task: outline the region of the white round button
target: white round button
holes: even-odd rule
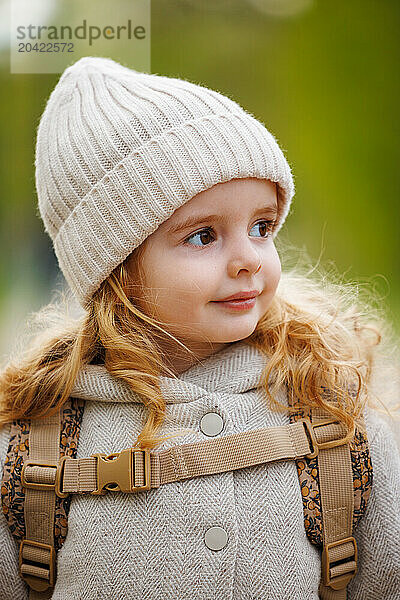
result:
[[[200,429],[205,435],[210,436],[216,436],[223,430],[224,422],[222,418],[219,414],[213,412],[209,412],[202,417],[200,421]]]
[[[220,550],[226,546],[228,538],[226,531],[222,527],[216,526],[208,529],[205,535],[205,542],[206,546],[212,550]]]

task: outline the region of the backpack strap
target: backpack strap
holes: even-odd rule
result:
[[[34,505],[30,504],[25,511],[27,534],[21,545],[20,573],[30,588],[30,600],[50,599],[56,576],[54,540],[54,502],[56,495],[63,499],[73,493],[91,493],[95,495],[105,494],[109,491],[136,492],[158,487],[163,484],[199,476],[229,471],[277,460],[294,459],[317,451],[317,443],[306,420],[293,424],[243,432],[211,440],[174,447],[156,453],[136,447],[126,449],[110,455],[99,453],[83,459],[75,459],[65,455],[58,460],[54,457],[59,450],[59,433],[54,419],[49,430],[37,423],[28,441],[34,445],[39,442],[43,447],[42,453],[34,452],[42,458],[25,460],[21,474],[21,482],[26,491],[25,503],[30,492],[35,492]],[[43,456],[51,457],[46,461]]]
[[[26,529],[25,538],[20,542],[19,561],[19,572],[21,576],[29,586],[30,590],[29,600],[51,599],[56,575],[56,555],[54,543],[55,499],[54,489],[51,483],[51,477],[42,481],[34,483],[26,489],[24,507],[25,529]],[[55,472],[59,459],[60,421],[60,410],[52,416],[31,421],[29,437],[29,459],[24,462],[22,477],[23,479],[27,468],[34,474],[44,467]]]
[[[31,471],[42,473],[42,469],[48,469],[52,475],[47,482],[48,487],[43,492],[49,498],[49,492],[55,498],[54,539],[56,553],[62,546],[67,536],[68,524],[68,518],[71,496],[61,497],[54,495],[54,486],[50,484],[56,471],[54,467],[29,467],[29,460],[37,454],[34,447],[42,447],[42,438],[37,442],[33,439],[35,435],[31,428],[35,429],[44,419],[39,420],[22,420],[13,421],[11,426],[9,446],[5,461],[1,486],[1,499],[2,509],[12,535],[21,548],[21,542],[28,539],[25,520],[34,522],[43,517],[37,513],[31,519],[28,514],[25,518],[25,495],[32,490],[25,489],[22,484],[22,472],[26,466]],[[68,455],[74,457],[76,456],[85,403],[82,399],[70,397],[62,408],[59,441],[59,452],[57,460],[47,460],[57,468],[60,456]],[[34,545],[25,543],[23,555],[20,562],[24,564],[23,570],[32,570],[28,567],[44,568],[44,573],[35,569],[35,573],[47,575],[47,579],[41,581],[42,585],[50,582],[50,566],[48,561],[51,550],[42,549],[32,557],[31,551]],[[54,455],[57,456],[56,445],[56,427],[52,428],[47,427],[45,442],[49,443],[48,433],[52,431],[54,437],[51,447],[54,442]],[[46,598],[46,591],[41,592],[30,587],[31,599]],[[37,587],[41,579],[31,574],[31,583]],[[29,575],[22,577],[29,586]],[[33,454],[30,451],[30,443],[33,444]],[[37,483],[47,483],[45,479]],[[45,558],[45,562],[40,561]]]
[[[277,427],[270,427],[233,434],[210,440],[175,446],[162,451],[155,452],[137,447],[132,447],[109,455],[98,453],[86,458],[76,459],[66,456],[61,458],[57,471],[44,466],[35,472],[30,468],[25,469],[22,479],[23,486],[28,488],[36,481],[51,481],[55,493],[61,497],[73,493],[90,493],[94,495],[104,494],[108,491],[137,492],[159,487],[164,484],[200,476],[219,473],[279,460],[294,459],[314,452],[316,447],[316,439],[311,439],[312,433],[308,423],[305,419],[296,423]]]
[[[123,450],[109,455],[98,453],[86,458],[76,459],[76,446],[72,457],[62,450],[61,460],[49,459],[48,464],[32,465],[26,459],[22,471],[15,472],[13,478],[17,478],[19,472],[22,487],[34,492],[36,484],[42,485],[42,494],[56,493],[58,503],[70,500],[72,493],[90,493],[96,495],[114,491],[135,492],[158,487],[162,484],[198,476],[223,472],[278,460],[315,461],[324,453],[327,460],[320,459],[320,467],[328,474],[324,479],[323,506],[326,556],[322,566],[328,565],[328,578],[323,575],[322,598],[326,600],[345,598],[342,591],[337,594],[331,585],[339,582],[338,577],[343,575],[343,562],[333,565],[331,563],[347,559],[348,547],[345,543],[346,538],[351,536],[351,529],[339,535],[338,531],[343,522],[348,524],[350,518],[343,516],[349,508],[348,497],[343,500],[343,493],[337,490],[338,477],[335,464],[345,461],[346,455],[338,454],[333,463],[329,457],[332,452],[349,446],[343,445],[344,427],[336,421],[321,418],[313,423],[308,416],[288,425],[248,431],[190,444],[180,445],[158,452],[154,452],[136,447]],[[9,507],[7,493],[3,498],[3,509]],[[47,569],[47,588],[50,583],[49,563]],[[356,573],[355,568],[352,573],[345,571],[349,579]],[[335,501],[329,504],[331,494]],[[73,427],[75,436],[79,428]],[[8,484],[8,490],[13,490],[13,486]],[[25,518],[32,518],[32,511]],[[34,599],[47,597],[36,595]],[[359,512],[365,509],[365,502]]]
[[[322,575],[319,591],[321,600],[345,600],[347,596],[346,589],[347,585],[357,571],[357,547],[355,539],[352,535],[354,503],[353,474],[349,443],[319,450],[318,459],[322,520],[323,526]],[[324,424],[327,420],[315,419],[313,424],[314,430]],[[322,443],[330,443],[326,430],[322,434]]]

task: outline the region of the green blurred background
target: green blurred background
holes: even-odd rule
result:
[[[399,210],[399,105],[400,3],[396,0],[153,0],[151,4],[151,72],[186,79],[215,89],[231,97],[264,123],[277,138],[286,155],[295,175],[296,193],[292,211],[283,232],[284,240],[307,250],[313,260],[333,264],[350,280],[372,283],[382,296],[396,328],[400,331]],[[34,173],[34,150],[36,131],[46,101],[61,74],[10,74],[7,34],[5,28],[1,34],[0,111],[1,127],[0,184],[1,238],[0,287],[1,353],[6,354],[23,327],[25,316],[41,307],[63,283],[50,242],[37,215]],[[128,45],[121,43],[121,52],[110,57],[133,67]],[[108,56],[107,42],[94,45],[92,55]],[[82,11],[97,4],[87,0],[82,5]]]

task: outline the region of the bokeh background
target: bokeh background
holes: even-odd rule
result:
[[[314,262],[333,265],[349,280],[370,284],[380,294],[395,328],[400,332],[399,208],[400,160],[398,108],[399,104],[400,3],[396,0],[178,0],[151,0],[151,72],[186,79],[215,89],[231,97],[264,123],[277,138],[293,169],[297,190],[292,212],[283,232],[285,241],[306,250]],[[51,244],[38,217],[34,175],[34,149],[37,126],[46,101],[61,74],[10,74],[7,19],[1,18],[0,53],[0,228],[0,353],[5,356],[23,328],[25,317],[49,301],[55,288],[63,285]],[[128,46],[121,43],[120,52],[110,57],[134,67]],[[107,42],[102,41],[93,47],[93,55],[108,56]],[[96,1],[86,0],[81,3],[83,11],[95,8]],[[6,17],[5,4],[0,3],[0,17]],[[59,0],[60,11],[66,4]]]

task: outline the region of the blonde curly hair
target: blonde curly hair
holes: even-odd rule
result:
[[[349,441],[353,438],[355,426],[367,403],[397,419],[399,404],[390,408],[378,386],[373,386],[373,371],[379,371],[381,378],[393,377],[383,370],[396,363],[396,348],[390,341],[393,336],[387,323],[369,303],[361,302],[358,286],[339,282],[305,265],[298,265],[284,272],[277,292],[271,305],[247,340],[268,357],[261,381],[271,408],[280,411],[295,411],[297,407],[322,407],[346,426]],[[162,372],[176,377],[164,363],[157,341],[160,335],[167,336],[191,353],[190,349],[167,331],[164,324],[140,311],[128,289],[141,288],[144,278],[141,262],[146,241],[114,270],[95,293],[85,313],[79,317],[70,316],[68,308],[68,295],[64,295],[67,305],[51,303],[34,314],[31,323],[39,324],[40,329],[24,350],[9,360],[0,373],[0,426],[17,419],[35,419],[55,413],[69,398],[78,372],[85,364],[102,363],[110,374],[129,385],[147,408],[147,419],[134,444],[151,449],[172,436],[160,437],[156,435],[166,417],[166,404],[160,389],[159,377]],[[281,385],[286,385],[296,400],[293,407],[284,406],[274,398]],[[334,395],[336,403],[328,401]]]

